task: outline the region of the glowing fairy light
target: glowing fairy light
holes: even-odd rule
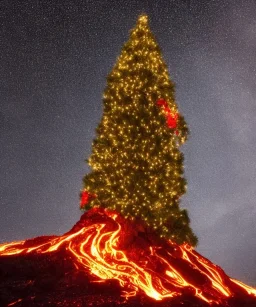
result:
[[[132,31],[128,40],[124,45],[113,69],[108,76],[106,88],[103,94],[103,116],[96,132],[96,138],[93,143],[91,156],[88,161],[92,171],[84,177],[83,191],[81,195],[81,209],[87,210],[96,206],[120,211],[126,218],[139,216],[162,237],[169,238],[180,244],[187,242],[195,247],[197,239],[189,225],[190,221],[185,210],[179,209],[179,198],[186,192],[186,181],[183,175],[183,156],[178,147],[186,141],[188,134],[188,126],[179,111],[175,99],[174,85],[170,78],[167,67],[155,38],[149,27],[148,16],[141,15]]]

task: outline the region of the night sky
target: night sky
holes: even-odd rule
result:
[[[256,132],[256,0],[223,0],[201,1],[163,0],[153,1],[131,0],[127,1],[95,0],[27,0],[21,1],[1,0],[0,5],[0,202],[1,206],[0,223],[0,242],[19,240],[47,234],[61,234],[69,230],[78,220],[81,215],[79,208],[79,193],[82,186],[82,178],[89,169],[84,160],[89,157],[96,128],[102,116],[102,96],[106,83],[106,77],[111,70],[121,49],[136,21],[139,14],[146,13],[150,19],[150,26],[160,45],[172,79],[176,84],[176,97],[180,112],[184,115],[191,132],[188,142],[182,147],[185,157],[185,173],[188,183],[188,192],[182,199],[181,206],[188,209],[192,227],[199,239],[198,251],[224,269],[228,275],[252,285],[256,286]]]

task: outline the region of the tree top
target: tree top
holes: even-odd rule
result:
[[[145,14],[143,14],[139,16],[138,19],[137,23],[143,25],[149,24],[148,23],[148,16]]]

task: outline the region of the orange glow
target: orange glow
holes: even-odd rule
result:
[[[73,255],[74,265],[77,270],[84,270],[99,278],[99,282],[103,282],[108,279],[117,279],[123,290],[123,296],[127,298],[134,296],[139,292],[143,291],[148,296],[156,300],[161,300],[181,295],[186,291],[206,302],[210,305],[212,303],[218,303],[228,297],[232,297],[235,293],[234,287],[241,289],[249,295],[256,296],[256,289],[248,286],[236,280],[230,278],[218,267],[200,255],[190,246],[186,244],[180,246],[170,241],[166,241],[166,247],[156,246],[149,246],[143,250],[143,255],[138,258],[131,255],[128,250],[121,250],[119,246],[122,229],[122,223],[117,222],[119,217],[116,213],[105,211],[104,214],[108,220],[104,223],[100,222],[90,224],[82,227],[78,230],[62,236],[46,239],[45,243],[33,245],[33,240],[8,243],[0,245],[0,256],[9,256],[17,254],[40,253],[48,253],[56,251],[61,247],[65,248]],[[10,306],[19,301],[8,304]],[[190,271],[195,273],[188,274]],[[34,246],[26,246],[30,244]]]
[[[245,284],[240,281],[233,279],[231,279],[232,281],[244,289],[248,292],[248,294],[256,296],[256,289],[253,288],[248,286],[248,285]]]
[[[22,301],[22,299],[19,299],[9,304],[8,305],[8,306],[12,306]]]

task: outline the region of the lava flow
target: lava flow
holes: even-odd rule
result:
[[[98,277],[100,282],[110,279],[117,279],[123,291],[123,295],[126,299],[143,293],[152,299],[160,301],[169,298],[169,299],[187,294],[197,297],[208,305],[221,304],[226,300],[237,295],[256,297],[256,289],[248,286],[239,281],[229,278],[222,269],[200,255],[190,246],[186,244],[180,246],[170,241],[160,239],[140,222],[126,220],[116,213],[97,208],[91,210],[84,214],[79,222],[67,233],[62,236],[46,238],[38,244],[31,240],[0,244],[0,256],[10,256],[15,255],[51,253],[63,248],[72,256],[74,264],[77,270],[84,271]]]

